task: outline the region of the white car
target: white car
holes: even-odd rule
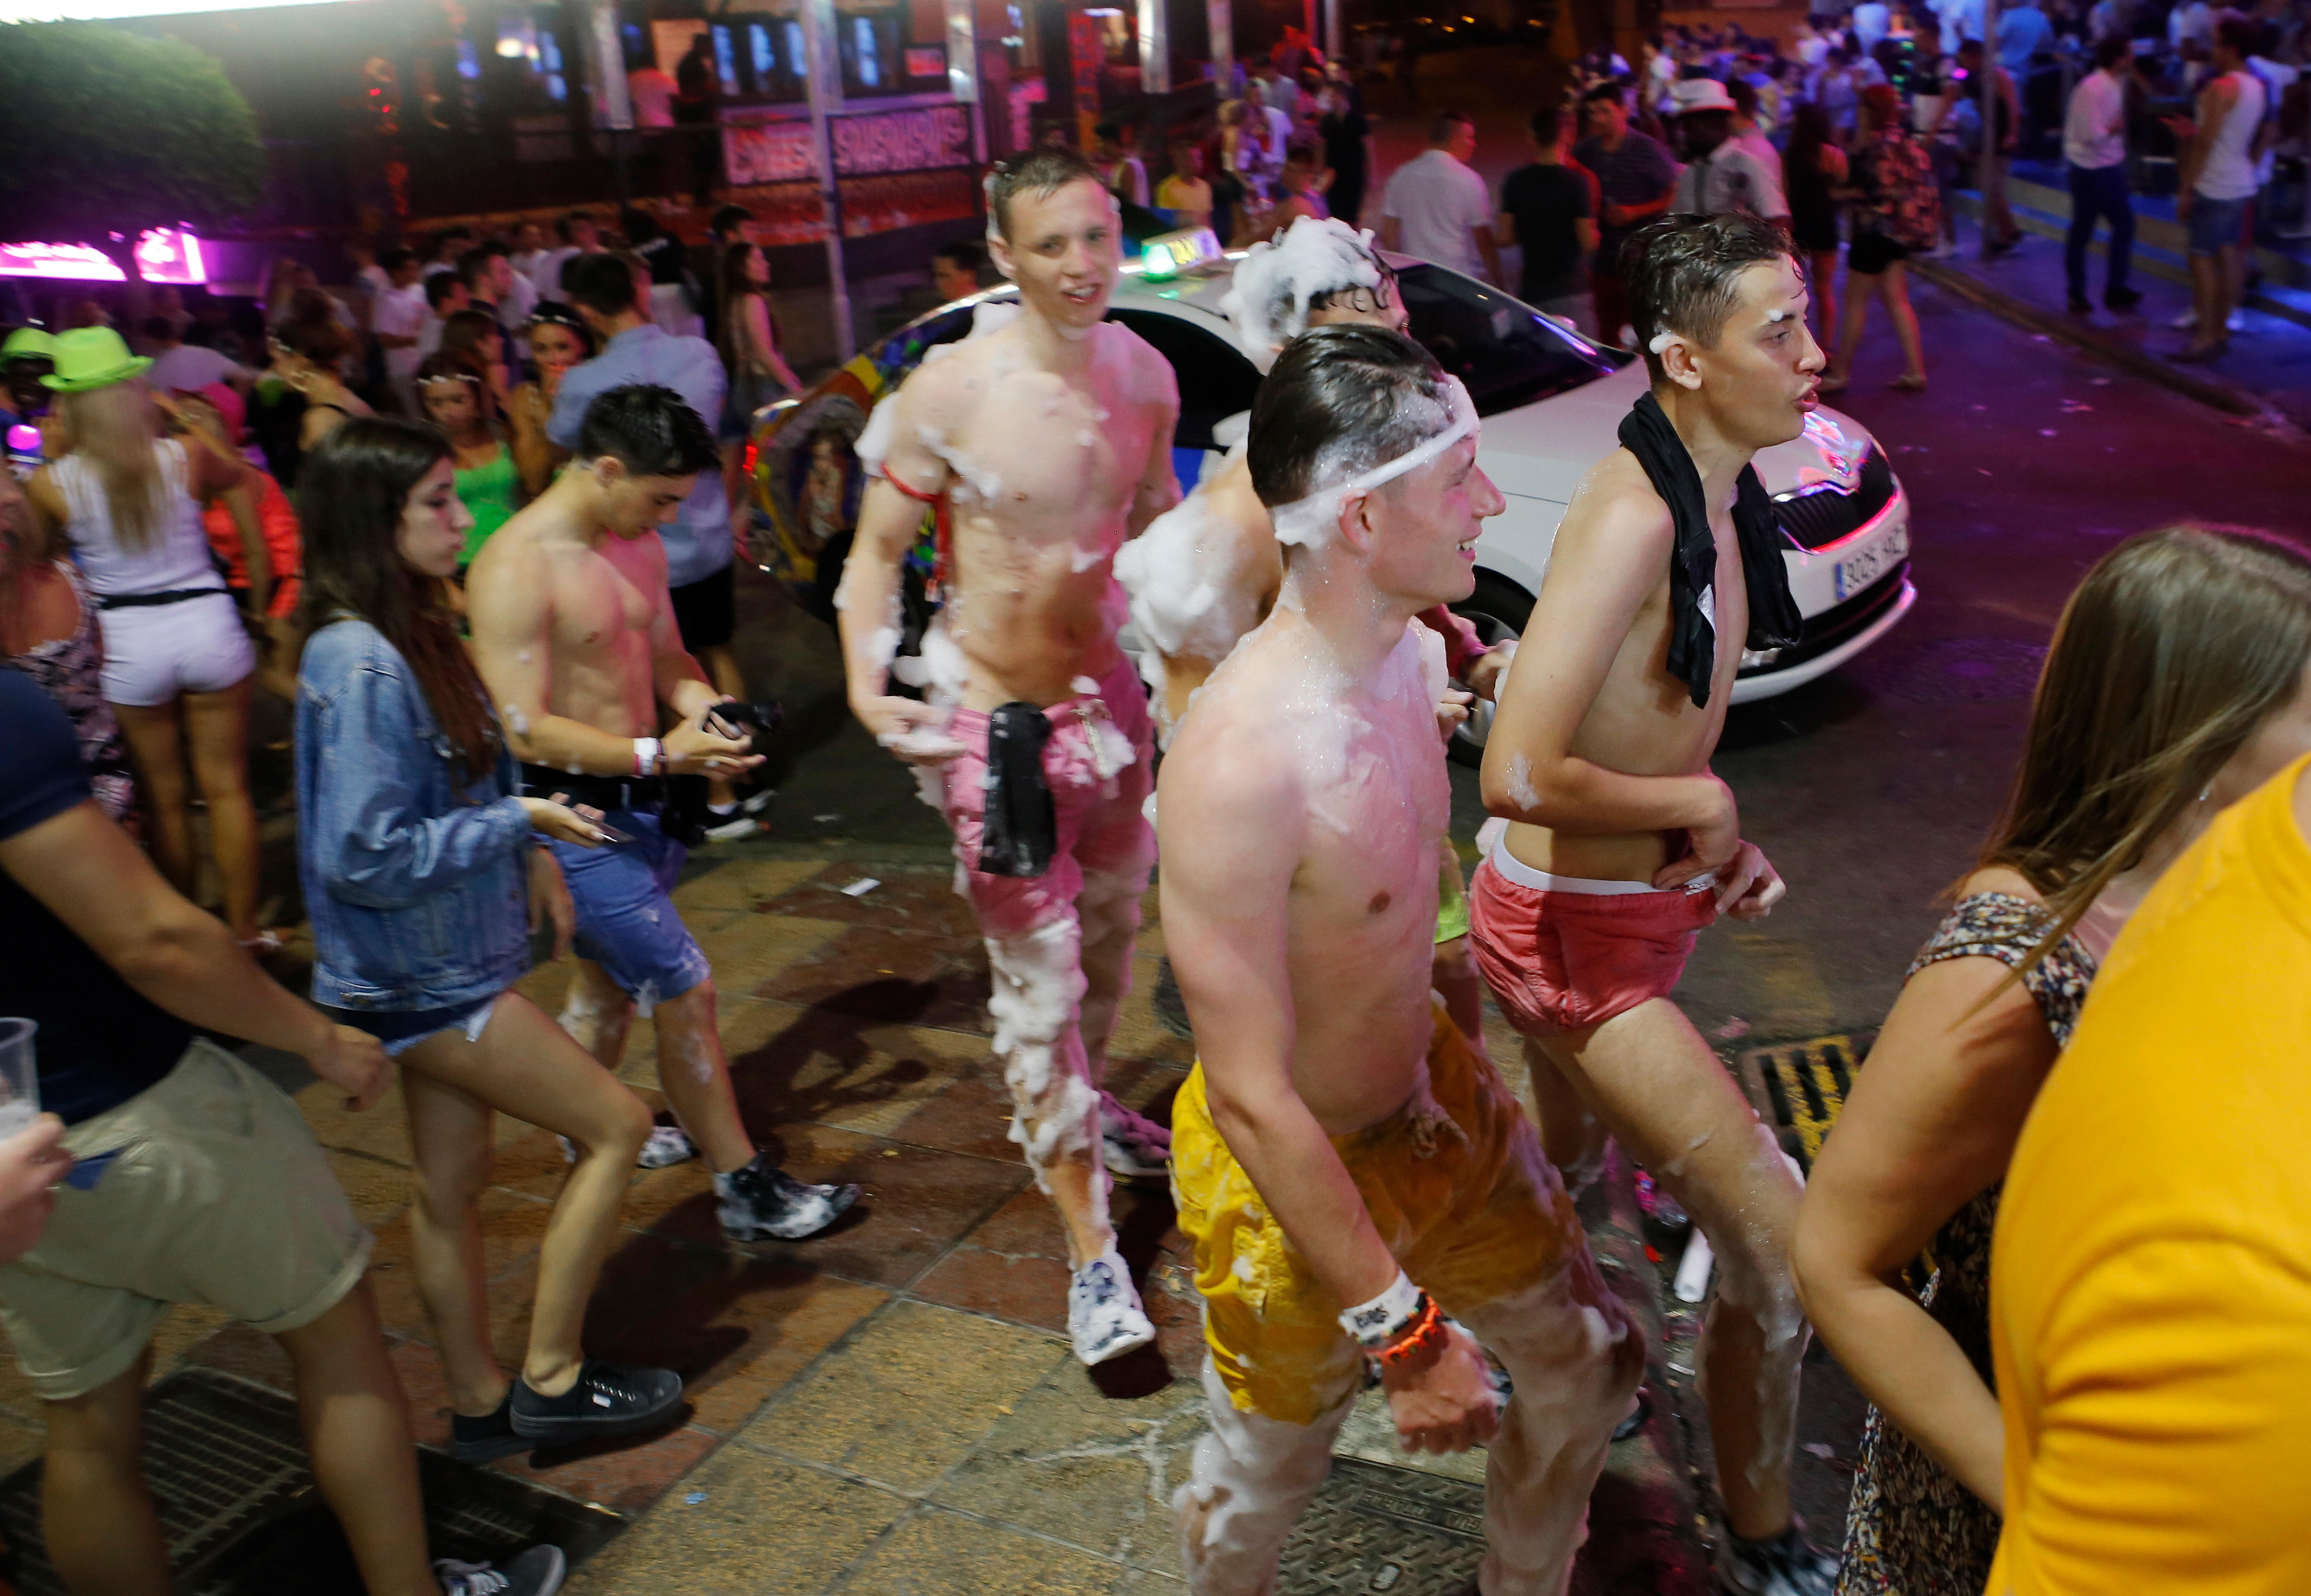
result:
[[[1476,592],[1458,608],[1492,642],[1518,634],[1528,620],[1559,521],[1582,475],[1618,446],[1618,426],[1645,386],[1644,365],[1630,354],[1592,343],[1504,292],[1434,264],[1391,256],[1415,336],[1466,384],[1484,420],[1479,461],[1509,502],[1478,544]],[[1909,504],[1884,452],[1859,423],[1826,407],[1810,415],[1802,437],[1759,454],[1755,461],[1788,539],[1783,555],[1805,629],[1794,646],[1746,657],[1732,697],[1739,703],[1787,692],[1834,669],[1885,634],[1916,601],[1909,573]],[[753,555],[826,618],[861,485],[848,447],[868,412],[934,346],[965,336],[976,305],[1013,296],[1006,287],[944,307],[885,339],[802,397],[766,409],[756,419],[752,455],[758,507]],[[1174,457],[1184,489],[1223,458],[1214,427],[1250,408],[1260,375],[1238,349],[1218,305],[1233,274],[1232,256],[1159,278],[1129,266],[1110,312],[1173,362],[1182,402]],[[1487,715],[1471,721],[1454,750],[1464,760],[1480,752]]]

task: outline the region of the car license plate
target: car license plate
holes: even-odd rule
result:
[[[1897,524],[1888,528],[1855,552],[1839,560],[1835,567],[1835,598],[1840,602],[1871,587],[1909,554],[1906,525]]]

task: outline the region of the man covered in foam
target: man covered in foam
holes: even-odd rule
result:
[[[1620,425],[1620,447],[1591,471],[1572,500],[1487,744],[1483,796],[1504,825],[1471,882],[1471,948],[1505,1016],[1519,1028],[1550,1156],[1570,1173],[1595,1173],[1608,1131],[1692,1213],[1721,1264],[1699,1352],[1728,1534],[1717,1570],[1728,1591],[1829,1596],[1836,1559],[1808,1545],[1791,1513],[1790,1472],[1805,1325],[1788,1261],[1801,1189],[1770,1131],[1670,996],[1697,937],[1720,916],[1758,920],[1784,895],[1783,883],[1742,829],[1731,791],[1709,770],[1744,650],[1788,644],[1799,630],[1772,505],[1749,463],[1756,451],[1798,437],[1814,404],[1824,356],[1806,330],[1807,287],[1783,235],[1752,216],[1664,216],[1633,236],[1625,278],[1652,385]]]
[[[959,887],[973,906],[993,967],[994,1045],[1015,1104],[1012,1135],[1064,1220],[1070,1256],[1069,1331],[1086,1365],[1115,1357],[1155,1339],[1108,1218],[1110,1172],[1156,1178],[1167,1173],[1168,1134],[1101,1090],[1108,1036],[1125,990],[1155,842],[1142,811],[1152,783],[1152,735],[1145,692],[1116,642],[1125,607],[1110,567],[1116,550],[1179,500],[1169,449],[1179,405],[1170,364],[1127,328],[1103,320],[1121,261],[1116,204],[1079,153],[1045,146],[1005,162],[990,176],[990,253],[1021,291],[1017,313],[919,367],[880,407],[864,455],[873,474],[838,597],[851,707],[877,740],[911,766],[954,832]],[[918,658],[896,661],[900,566],[929,505],[937,529],[938,613]],[[891,693],[892,676],[928,689],[928,702]]]
[[[1287,348],[1255,401],[1249,455],[1255,490],[1269,505],[1323,506],[1331,519],[1286,545],[1276,607],[1214,674],[1174,739],[1161,777],[1164,926],[1201,1055],[1173,1105],[1174,1192],[1204,1302],[1210,1426],[1175,1502],[1187,1586],[1195,1596],[1249,1596],[1274,1590],[1281,1546],[1329,1471],[1333,1439],[1375,1364],[1404,1446],[1443,1452],[1488,1443],[1483,1590],[1490,1596],[1560,1596],[1584,1532],[1586,1500],[1643,1369],[1643,1353],[1514,1095],[1430,992],[1430,945],[1450,793],[1415,614],[1469,594],[1479,522],[1506,505],[1477,463],[1475,433],[1454,387],[1420,346],[1389,328],[1341,325],[1313,330]],[[1482,1350],[1499,1356],[1515,1387],[1504,1406]]]
[[[1272,608],[1284,579],[1283,542],[1298,541],[1322,519],[1322,506],[1311,506],[1276,522],[1253,489],[1245,452],[1239,448],[1224,468],[1118,554],[1115,573],[1131,597],[1131,617],[1143,645],[1139,666],[1156,696],[1160,736],[1166,745],[1189,704],[1215,667]],[[1276,242],[1254,245],[1237,265],[1229,293],[1220,301],[1248,358],[1265,373],[1287,344],[1312,327],[1365,323],[1403,331],[1408,321],[1394,275],[1372,245],[1372,235],[1336,220],[1302,218]],[[1439,676],[1465,681],[1468,693],[1439,685],[1439,718],[1447,735],[1467,716],[1470,693],[1488,699],[1514,645],[1487,650],[1472,627],[1439,604],[1417,617],[1442,644]],[[1472,1036],[1482,1027],[1481,985],[1466,950],[1467,911],[1459,860],[1448,852],[1443,859],[1434,979],[1460,1025]]]

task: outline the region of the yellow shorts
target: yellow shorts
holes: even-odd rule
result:
[[[1442,844],[1437,922],[1434,942],[1439,946],[1467,936],[1470,929],[1470,912],[1460,860],[1449,839]]]
[[[1569,1199],[1541,1153],[1532,1127],[1493,1066],[1466,1041],[1440,1004],[1434,1004],[1427,1091],[1379,1125],[1333,1140],[1377,1229],[1408,1274],[1449,1313],[1461,1315],[1541,1284],[1585,1241]],[[1292,1246],[1211,1122],[1200,1063],[1178,1095],[1173,1112],[1173,1185],[1181,1228],[1192,1240],[1209,1355],[1236,1408],[1284,1422],[1307,1425],[1339,1405],[1363,1381],[1362,1356],[1336,1321],[1345,1306]]]
[[[90,1191],[64,1188],[39,1246],[0,1270],[0,1312],[22,1373],[43,1400],[63,1401],[101,1387],[133,1366],[171,1303],[206,1303],[267,1334],[295,1330],[322,1316],[359,1283],[372,1244],[295,1103],[241,1060],[205,1040],[196,1040],[169,1076],[126,1103],[70,1128],[64,1145],[77,1157],[118,1153]]]

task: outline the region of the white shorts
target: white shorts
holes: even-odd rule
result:
[[[214,596],[187,598],[171,604],[103,609],[99,618],[105,649],[100,685],[107,702],[139,708],[164,704],[185,693],[219,693],[245,680],[256,667],[255,651],[231,595],[219,589]]]

